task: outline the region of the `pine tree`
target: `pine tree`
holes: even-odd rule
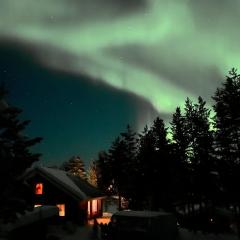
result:
[[[153,174],[153,166],[155,166],[156,158],[155,140],[153,136],[152,131],[146,126],[141,134],[139,134],[138,144],[138,148],[137,163],[138,165],[136,173],[136,188],[137,198],[138,202],[135,204],[139,206],[139,207],[151,209],[153,208],[153,203],[154,193],[157,189],[154,189],[155,184],[158,180],[157,174]]]
[[[167,128],[166,128],[163,120],[157,117],[155,120],[151,129],[155,144],[155,153],[156,155],[154,160],[154,164],[152,165],[153,171],[153,175],[156,180],[154,184],[155,189],[154,206],[152,206],[156,209],[160,207],[160,208],[167,209],[171,208],[172,200],[173,187],[172,182],[172,167],[173,169],[171,151],[169,141],[167,138],[168,132]]]
[[[121,209],[121,198],[126,195],[126,191],[125,190],[128,183],[127,178],[127,174],[128,167],[127,169],[128,164],[126,156],[126,146],[120,137],[117,137],[110,147],[108,155],[109,157],[109,162],[110,170],[112,178],[111,183],[112,181],[112,188],[114,192],[118,195],[119,199],[119,209]]]
[[[88,182],[92,185],[96,187],[97,187],[97,183],[98,175],[97,177],[98,173],[97,164],[95,161],[92,161],[90,164],[87,175]]]
[[[136,134],[128,124],[127,127],[126,132],[121,133],[122,140],[124,143],[126,148],[125,152],[126,151],[127,158],[130,160],[129,163],[133,162],[134,157],[135,159],[136,153]]]
[[[214,107],[215,113],[215,142],[216,156],[218,160],[218,167],[221,179],[221,181],[224,185],[226,201],[228,198],[228,204],[239,205],[240,199],[240,195],[236,189],[238,188],[238,183],[240,180],[240,112],[240,76],[237,72],[237,70],[233,68],[229,73],[221,87],[217,89],[213,98],[215,101]]]
[[[198,99],[198,103],[193,104],[188,98],[185,103],[187,135],[189,142],[188,150],[187,153],[190,172],[190,178],[191,190],[192,201],[198,202],[201,205],[203,201],[206,202],[212,198],[211,194],[213,191],[211,182],[212,178],[211,174],[215,169],[213,154],[213,134],[211,130],[210,117],[210,110],[205,107],[206,103],[200,96]]]
[[[176,156],[178,157],[179,161],[182,165],[186,164],[187,160],[187,150],[189,143],[188,137],[187,135],[187,131],[185,117],[182,115],[181,110],[179,107],[177,107],[172,119],[171,126],[171,131],[173,147],[173,151],[174,151]]]
[[[133,198],[134,198],[133,192],[135,188],[136,174],[137,169],[136,158],[137,145],[136,138],[136,134],[128,124],[125,132],[121,133],[121,138],[123,150],[123,155],[125,159],[124,161],[124,165],[122,171],[124,178],[125,183],[124,190],[124,196],[128,198],[128,199]]]
[[[112,170],[112,166],[111,166],[108,153],[105,151],[101,151],[100,153],[99,151],[98,157],[96,161],[97,177],[97,184],[100,189],[107,194],[111,195],[114,194],[113,177]]]
[[[85,180],[87,180],[87,176],[84,163],[82,159],[78,156],[72,156],[68,161],[63,163],[61,168],[66,171],[72,174],[80,177]]]
[[[127,126],[126,132],[121,133],[115,140],[112,144],[107,154],[107,161],[106,167],[102,165],[102,169],[108,176],[108,182],[110,178],[111,179],[109,183],[111,187],[112,192],[113,192],[119,196],[119,208],[121,208],[121,197],[128,199],[132,198],[135,180],[135,172],[136,148],[136,143],[135,134],[132,130],[130,126]],[[107,170],[110,172],[106,173],[106,171]]]
[[[175,112],[173,115],[171,125],[171,134],[172,154],[173,160],[176,168],[175,169],[174,179],[175,183],[175,190],[178,200],[184,202],[187,200],[187,196],[189,191],[189,173],[187,153],[189,142],[187,131],[185,116],[183,115],[182,115],[180,107],[177,107]]]
[[[21,112],[20,110],[7,104],[4,98],[6,93],[3,87],[1,87],[0,92],[0,159],[1,163],[0,174],[0,218],[4,221],[10,221],[15,219],[17,213],[23,213],[29,205],[27,196],[30,196],[31,189],[26,187],[23,176],[26,171],[34,162],[38,161],[40,154],[35,154],[30,152],[30,147],[41,141],[41,138],[34,138],[32,139],[24,135],[23,136],[23,131],[30,121],[21,121],[17,118]]]

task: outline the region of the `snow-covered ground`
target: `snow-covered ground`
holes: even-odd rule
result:
[[[83,227],[75,227],[74,232],[64,231],[66,230],[60,229],[56,229],[51,233],[57,236],[59,236],[59,239],[64,240],[77,240],[81,239],[88,240],[100,240],[100,232],[96,235],[93,231],[93,230],[92,226],[87,226]],[[178,240],[239,240],[239,239],[236,235],[230,234],[217,234],[219,235],[211,234],[204,234],[200,232],[195,233],[191,232],[186,229],[179,229],[179,235],[177,239]]]
[[[49,226],[48,233],[48,239],[63,240],[101,240],[100,233],[100,229],[96,232],[97,231],[93,231],[93,225],[83,226],[79,226],[75,224],[69,223],[67,223],[61,226]],[[199,231],[195,232],[195,233],[183,228],[180,228],[178,238],[175,240],[239,240],[240,238],[233,234],[211,234],[207,233],[205,234]],[[5,240],[5,238],[0,235],[0,240]]]
[[[56,236],[57,238],[55,239],[64,240],[81,240],[79,239],[88,240],[100,240],[100,231],[97,235],[93,230],[93,227],[91,226],[84,226],[70,225],[64,228],[62,227],[53,227],[53,226],[49,229],[49,233],[48,235],[50,240],[52,236]]]
[[[179,231],[179,235],[178,239],[181,240],[239,240],[239,239],[236,235],[230,234],[208,234],[210,233],[204,234],[200,232],[195,233],[191,232],[186,229],[180,229]]]

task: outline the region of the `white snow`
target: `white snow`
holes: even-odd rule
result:
[[[53,230],[51,234],[58,236],[63,240],[77,240],[81,239],[88,240],[99,240],[100,238],[100,233],[99,231],[97,235],[94,235],[93,228],[90,226],[81,227],[77,226],[74,233],[67,233],[67,232],[57,228]],[[179,235],[177,239],[175,240],[239,240],[237,236],[232,234],[220,234],[216,235],[212,234],[204,234],[199,232],[195,233],[191,232],[186,229],[181,228],[180,230],[179,228]],[[127,235],[126,238],[127,240]]]
[[[179,229],[179,235],[178,240],[238,240],[238,237],[236,235],[232,234],[212,234],[206,233],[206,234],[199,232],[193,233],[195,232],[191,232],[186,229]]]
[[[63,190],[67,191],[67,189],[71,189],[71,190],[76,196],[74,197],[78,197],[80,199],[88,199],[87,195],[82,191],[81,190],[67,175],[67,172],[58,169],[43,167],[37,167],[40,171],[51,179],[54,181],[52,181],[53,185],[55,183],[58,187],[60,182],[64,189]]]
[[[6,224],[3,224],[0,226],[1,230],[7,232],[20,227],[28,225],[32,223],[58,215],[58,208],[54,206],[42,206],[35,208],[31,211],[25,211],[27,212],[23,215],[19,215],[18,218],[15,222]]]

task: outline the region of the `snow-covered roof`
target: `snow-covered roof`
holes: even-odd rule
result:
[[[69,177],[78,187],[80,189],[86,194],[87,198],[96,198],[103,197],[103,193],[100,190],[93,186],[89,183],[78,176],[77,176],[70,174],[69,173]]]
[[[33,170],[38,173],[43,177],[45,178],[61,190],[69,194],[77,200],[85,200],[98,197],[101,197],[101,193],[96,188],[80,178],[72,175],[62,170],[53,168],[43,167],[38,166]]]
[[[86,199],[87,197],[85,193],[81,191],[77,185],[71,180],[66,172],[62,170],[52,168],[42,167],[37,167],[39,171],[45,175],[45,176],[50,178],[55,184],[60,185],[61,189],[63,187],[64,189],[62,190],[66,190],[71,193],[76,197],[80,199]]]

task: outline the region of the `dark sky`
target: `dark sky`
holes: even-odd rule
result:
[[[211,97],[231,67],[239,68],[240,63],[239,58],[240,53],[238,24],[240,20],[240,0],[227,1],[221,0],[109,0],[43,0],[39,1],[27,0],[2,0],[0,8],[1,74],[11,91],[10,98],[13,103],[24,109],[24,117],[31,119],[33,123],[29,127],[29,134],[41,136],[45,139],[39,148],[44,154],[43,161],[59,162],[77,153],[88,161],[100,150],[109,146],[110,143],[130,122],[139,132],[145,124],[150,124],[157,113],[168,122],[176,106],[183,106],[187,96],[194,100],[200,95],[208,102],[208,106],[212,106]]]
[[[13,48],[12,44],[2,44],[0,47],[0,79],[4,81],[9,91],[8,99],[10,104],[17,106],[22,109],[21,119],[30,119],[32,122],[26,129],[25,133],[33,137],[39,136],[43,137],[43,142],[33,149],[43,154],[41,163],[57,165],[75,155],[79,155],[88,166],[89,161],[95,158],[100,150],[108,149],[109,145],[120,132],[124,131],[129,122],[137,131],[138,116],[143,106],[150,108],[149,104],[134,95],[108,87],[105,83],[89,81],[87,77],[51,70],[39,64],[26,48],[20,46]],[[156,111],[152,110],[153,115]]]

